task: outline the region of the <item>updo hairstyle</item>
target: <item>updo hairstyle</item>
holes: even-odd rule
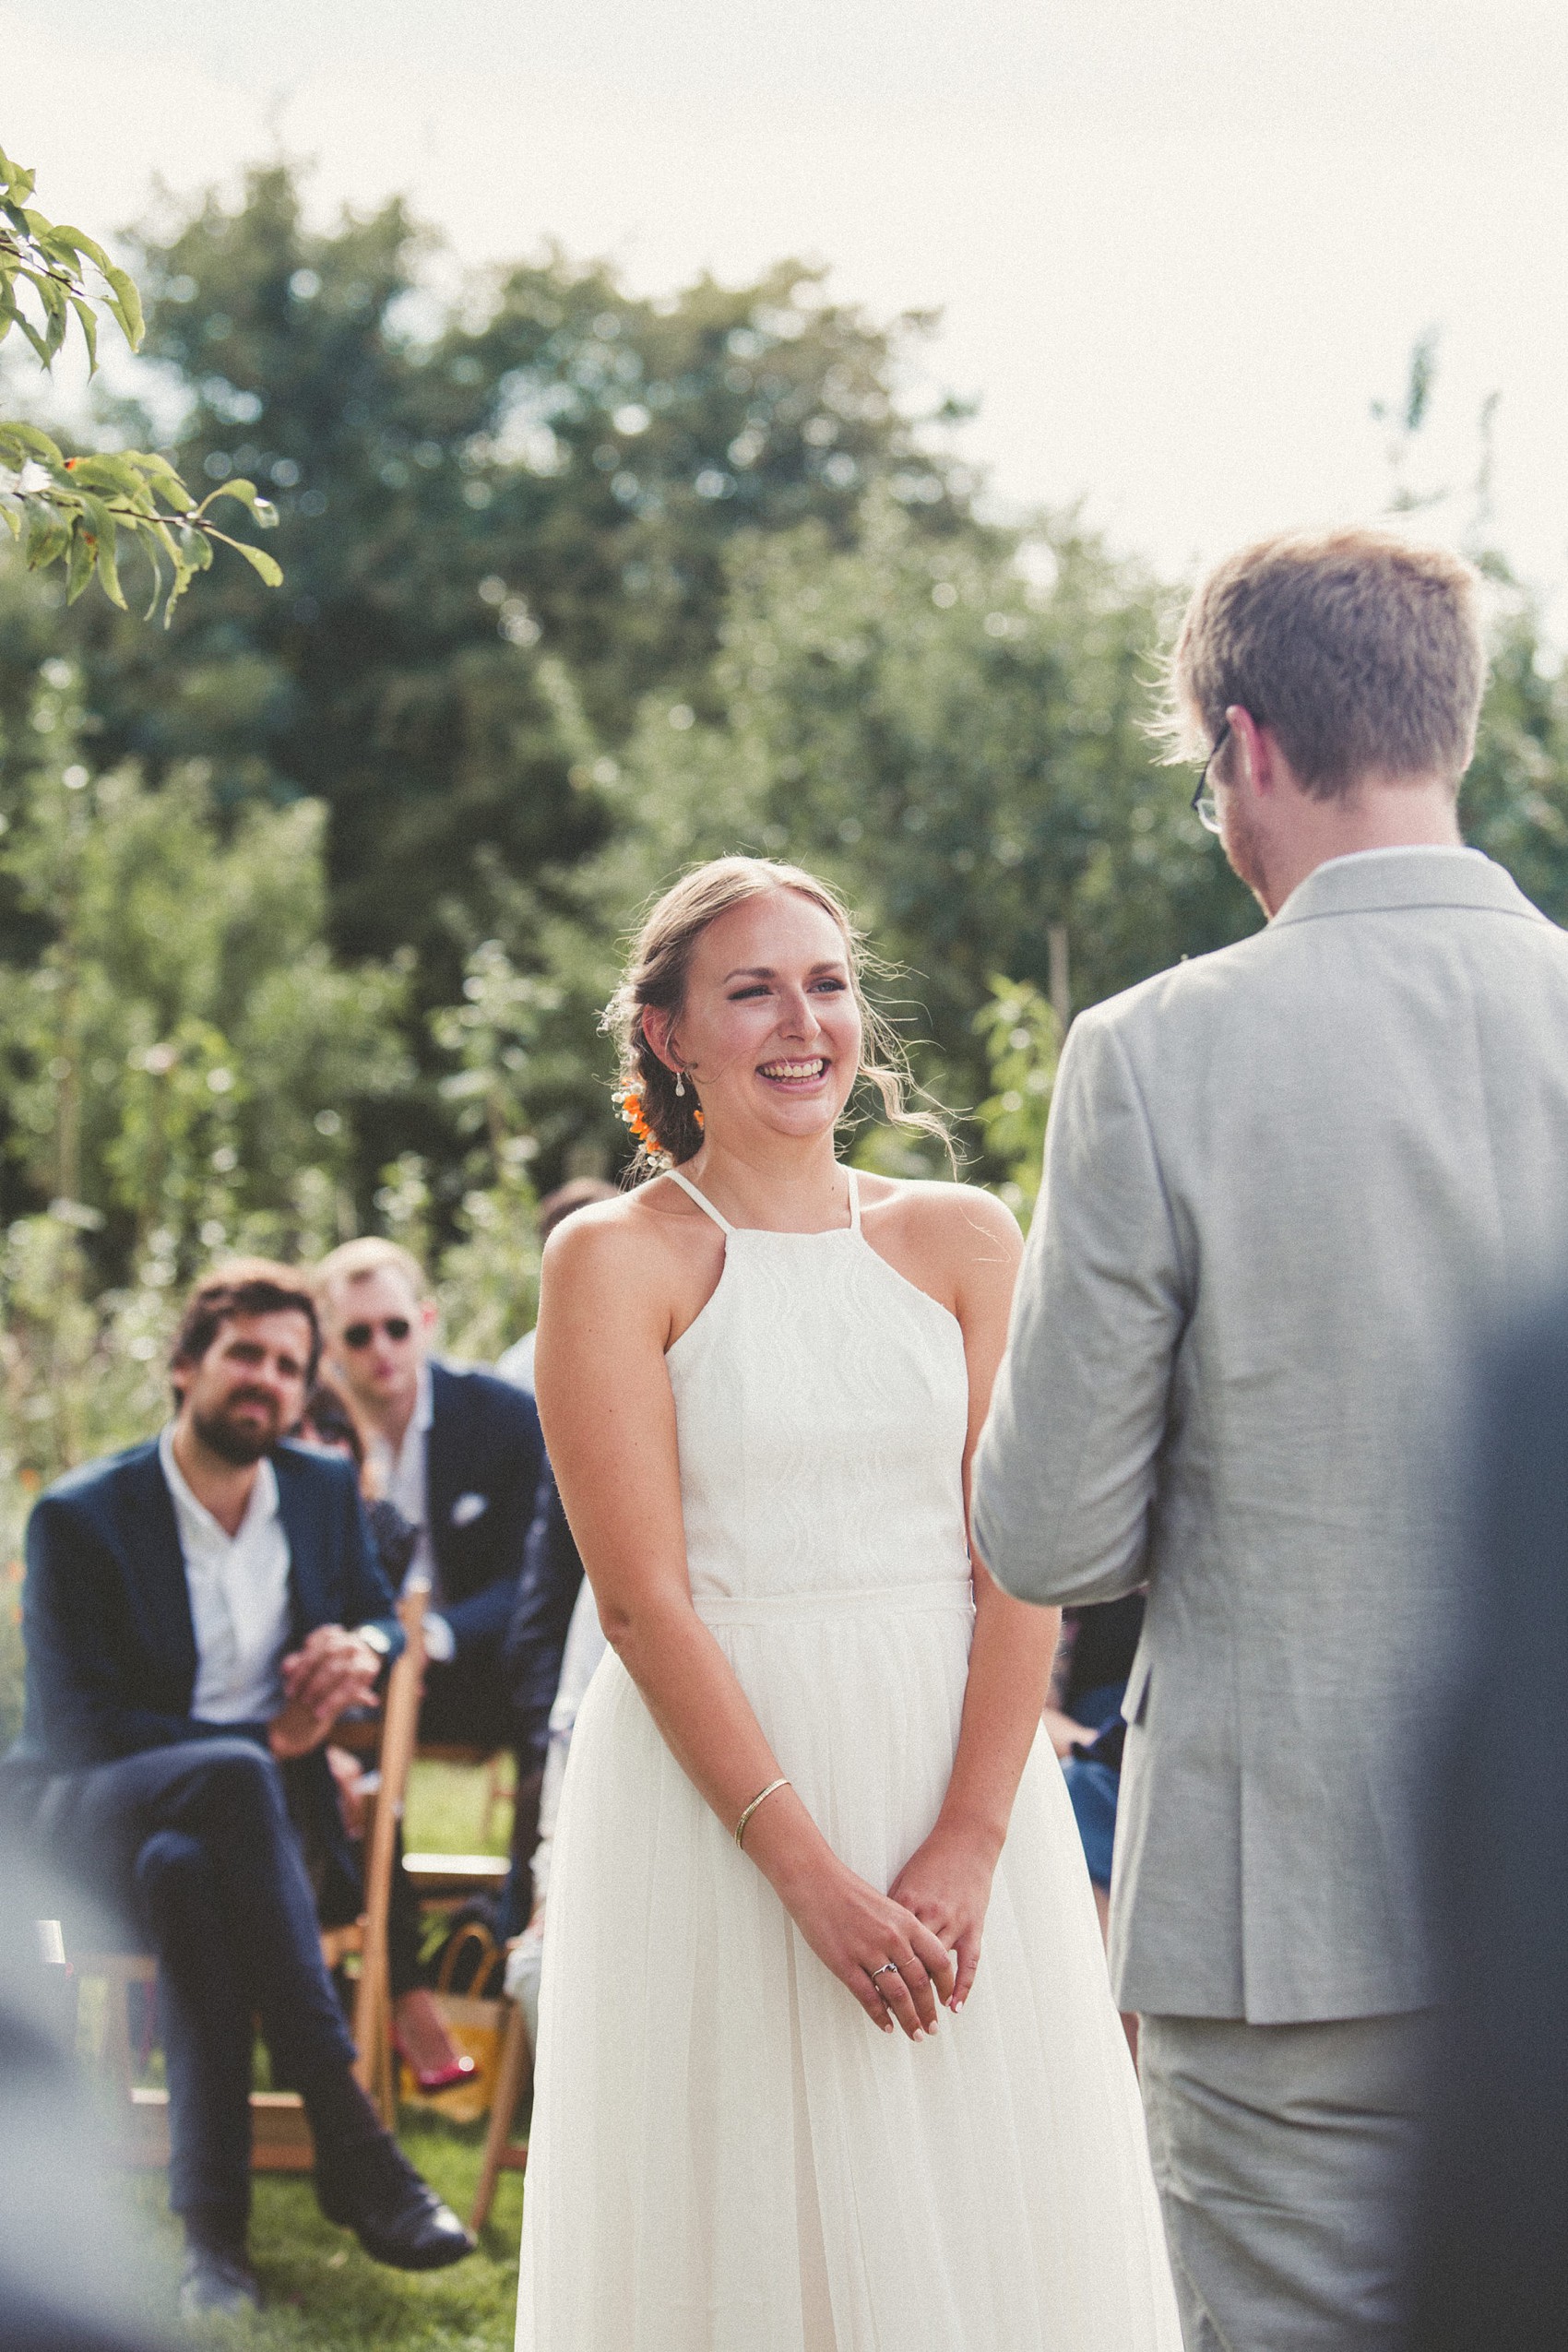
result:
[[[659,898],[644,921],[625,971],[600,1023],[617,1042],[621,1063],[616,1094],[637,1099],[645,1130],[631,1174],[635,1182],[692,1158],[703,1140],[698,1093],[688,1072],[683,1096],[676,1096],[676,1075],[658,1056],[643,1033],[642,1014],[650,1007],[678,1016],[684,999],[695,946],[708,924],[738,904],[782,889],[809,898],[833,920],[843,939],[853,990],[864,1028],[860,1076],[876,1087],[885,1117],[894,1123],[937,1135],[951,1147],[945,1124],[937,1113],[912,1107],[908,1097],[911,1083],[900,1041],[885,1018],[866,999],[862,984],[868,960],[864,944],[843,902],[829,885],[797,866],[750,856],[731,856],[708,861],[688,872]]]

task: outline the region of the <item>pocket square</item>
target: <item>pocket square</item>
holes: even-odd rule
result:
[[[454,1502],[450,1515],[451,1524],[456,1527],[464,1527],[478,1520],[489,1507],[488,1497],[479,1492],[465,1492]]]

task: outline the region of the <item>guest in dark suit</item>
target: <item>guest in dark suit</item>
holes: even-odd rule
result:
[[[421,1725],[422,1740],[510,1747],[519,1759],[512,1853],[526,1867],[537,1823],[539,1777],[526,1760],[502,1662],[503,1641],[513,1611],[544,1453],[533,1397],[488,1372],[457,1370],[431,1359],[436,1312],[418,1262],[393,1242],[367,1237],[334,1250],[316,1271],[316,1286],[327,1360],[370,1433],[379,1489],[418,1530],[409,1574],[428,1573],[433,1584],[425,1622],[428,1664]]]
[[[567,1637],[585,1572],[568,1525],[552,1467],[546,1458],[540,1481],[514,1608],[504,1643],[503,1663],[519,1736],[519,1776],[542,1787],[550,1740],[551,1716],[560,1681]],[[531,1851],[520,1862],[516,1854],[502,1902],[498,1930],[505,1938],[520,1933],[532,1914]]]
[[[172,1354],[177,1415],[159,1439],[69,1474],[41,1498],[29,1525],[24,1606],[28,1707],[20,1752],[36,1776],[35,1831],[127,1908],[157,1953],[171,2101],[171,2202],[186,2223],[186,2310],[236,2309],[257,2299],[246,2255],[252,2021],[259,2013],[277,2074],[302,2092],[315,2141],[317,2193],[327,2217],[350,2224],[376,2258],[404,2268],[432,2267],[460,2257],[472,2242],[398,2151],[351,2077],[354,2050],[322,1957],[301,1832],[329,1851],[343,1835],[323,1744],[338,1715],[367,1701],[400,1637],[349,1467],[278,1442],[299,1417],[319,1344],[311,1295],[286,1268],[249,1260],[212,1275],[192,1296]]]
[[[1438,2015],[1430,2086],[1434,2122],[1420,2236],[1419,2288],[1410,2352],[1558,2352],[1568,2336],[1568,2054],[1562,2019],[1568,1973],[1568,1300],[1561,1300],[1494,1362],[1483,1387],[1479,1458],[1462,1549],[1468,1577],[1468,1620],[1439,1753],[1428,1776],[1436,1944],[1443,1965],[1446,2004]]]

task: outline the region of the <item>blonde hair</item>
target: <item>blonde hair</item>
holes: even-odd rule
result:
[[[411,1253],[396,1242],[381,1237],[365,1236],[339,1245],[318,1264],[312,1276],[317,1300],[325,1305],[334,1286],[351,1285],[382,1271],[393,1271],[402,1277],[416,1302],[429,1295],[425,1272]]]
[[[1161,734],[1174,759],[1196,763],[1211,754],[1224,731],[1226,708],[1238,705],[1273,731],[1297,778],[1315,799],[1336,798],[1370,772],[1397,778],[1439,773],[1456,785],[1472,756],[1486,667],[1479,612],[1479,577],[1471,565],[1445,550],[1414,545],[1385,529],[1355,527],[1325,534],[1272,536],[1224,559],[1201,583],[1189,603],[1170,663]]]
[[[830,886],[802,868],[751,856],[731,856],[708,861],[688,872],[659,897],[644,919],[622,980],[600,1023],[617,1042],[620,1057],[619,1090],[636,1095],[648,1133],[634,1162],[634,1178],[693,1158],[703,1140],[699,1107],[694,1087],[677,1097],[675,1075],[653,1050],[643,1031],[643,1015],[651,1008],[680,1016],[696,942],[710,924],[731,908],[778,890],[803,896],[831,918],[844,941],[851,984],[862,1023],[862,1057],[858,1076],[874,1086],[889,1122],[937,1136],[953,1154],[947,1125],[937,1112],[913,1107],[909,1099],[912,1083],[900,1042],[887,1020],[866,998],[863,983],[870,958],[846,905]]]

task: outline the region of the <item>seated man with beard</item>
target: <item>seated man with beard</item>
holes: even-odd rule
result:
[[[402,2269],[435,2268],[469,2251],[468,2233],[406,2162],[352,2077],[354,2049],[323,1959],[301,1836],[327,1850],[343,1836],[324,1746],[336,1717],[368,1700],[400,1635],[349,1465],[279,1442],[300,1417],[320,1348],[313,1297],[287,1268],[253,1259],[217,1270],[191,1296],[172,1354],[176,1412],[159,1438],[68,1474],[40,1498],[27,1531],[27,1716],[18,1758],[31,1784],[35,1831],[95,1895],[112,1901],[156,1952],[170,2094],[171,2201],[186,2226],[185,2313],[255,2304],[259,2294],[247,2260],[253,2020],[259,2016],[277,2077],[302,2093],[315,2144],[317,2196],[327,2217],[353,2227],[373,2257]]]

